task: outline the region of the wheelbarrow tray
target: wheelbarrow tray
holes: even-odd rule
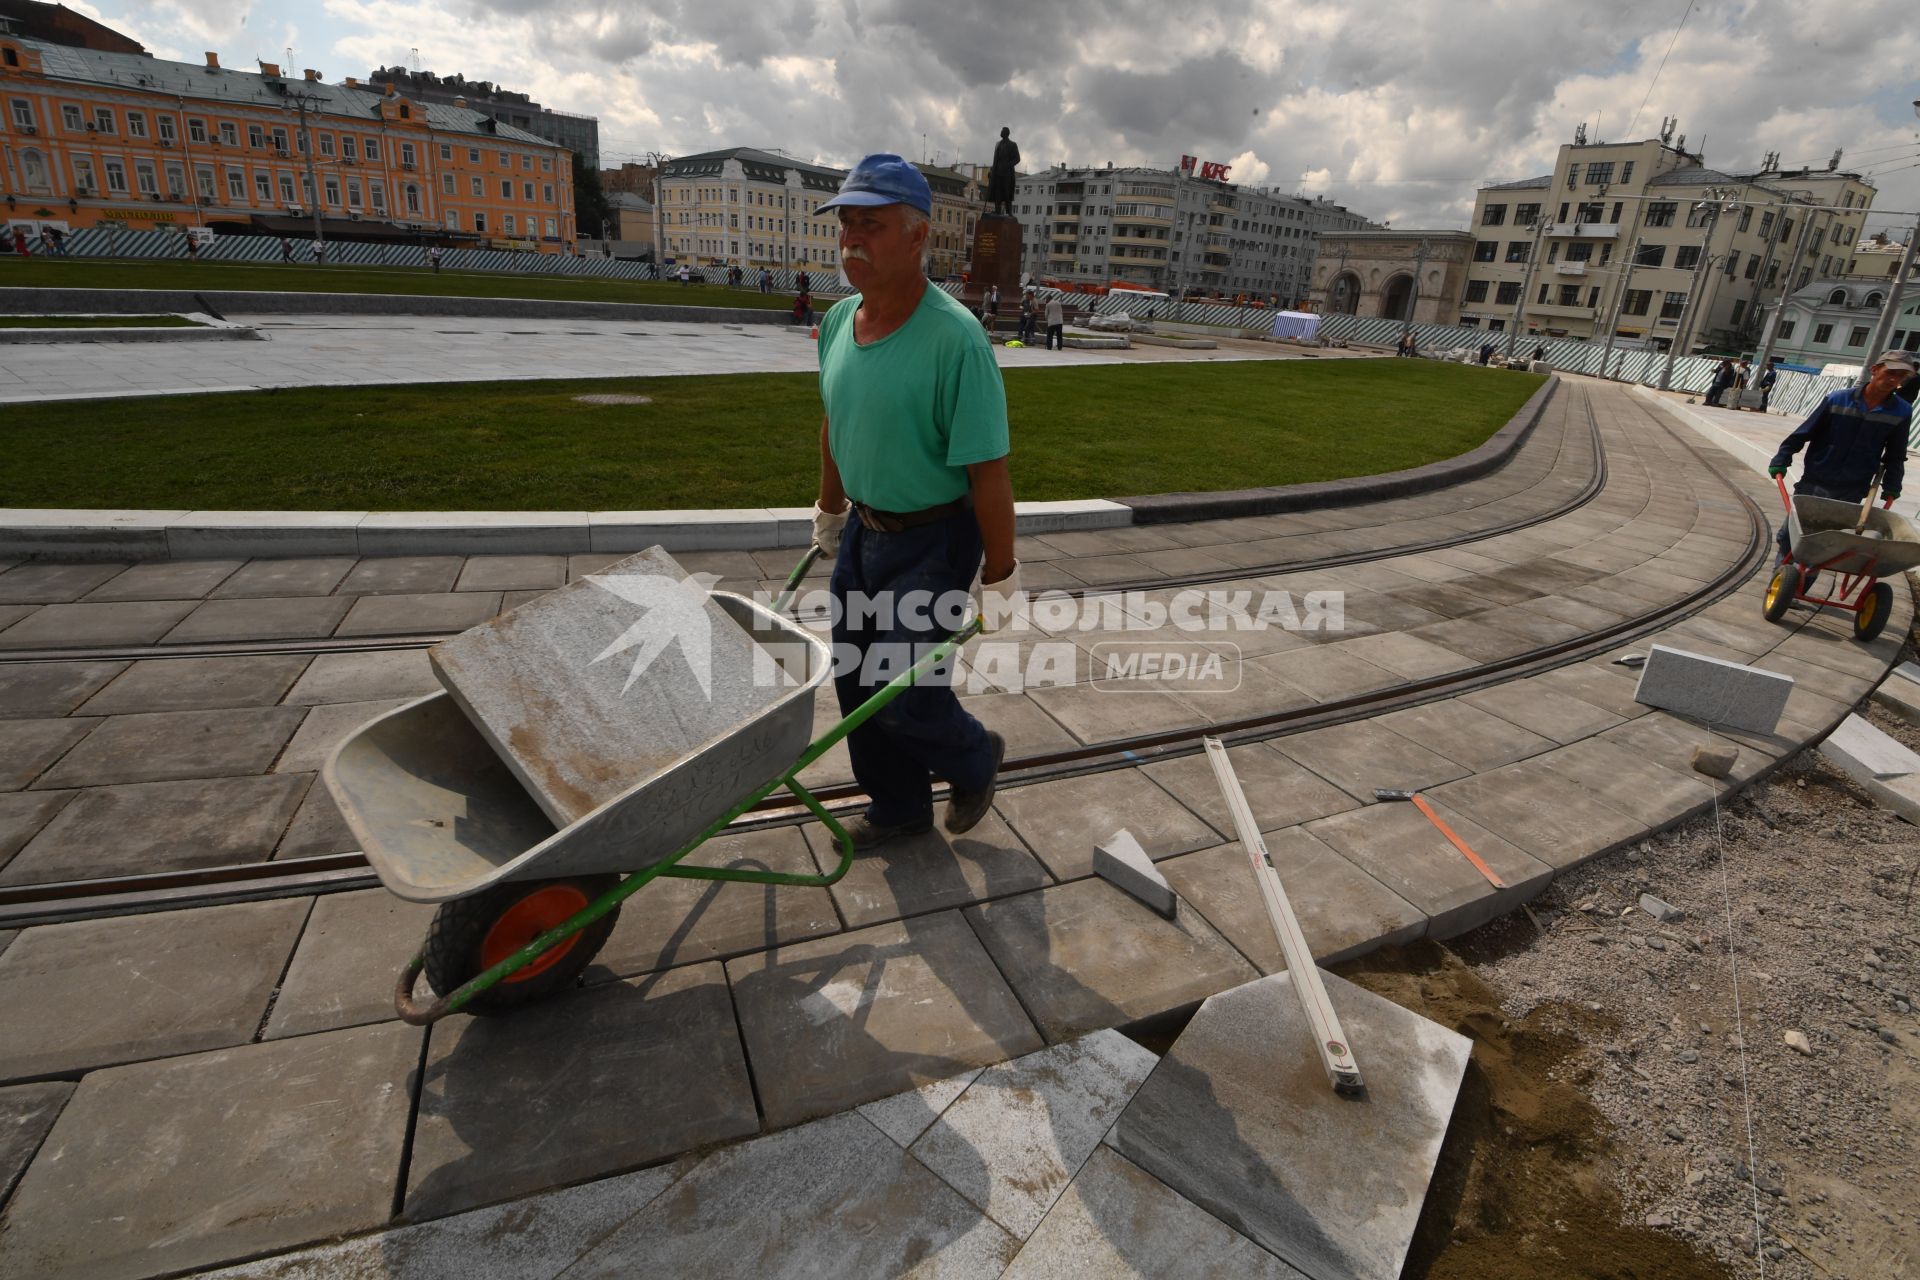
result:
[[[809,745],[814,693],[831,673],[830,650],[817,636],[763,606],[736,594],[715,592],[712,599],[748,633],[787,686],[776,699],[569,825],[559,829],[444,690],[407,704],[366,724],[335,748],[321,776],[383,885],[402,899],[432,904],[471,895],[503,881],[642,870],[680,850],[755,788],[780,776]]]
[[[1920,565],[1920,533],[1911,522],[1879,506],[1869,509],[1866,528],[1880,535],[1874,538],[1854,531],[1860,520],[1861,504],[1809,495],[1793,495],[1793,510],[1788,518],[1789,540],[1794,560],[1806,568],[1846,575],[1870,574],[1881,579]]]

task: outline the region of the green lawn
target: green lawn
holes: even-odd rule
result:
[[[753,374],[632,379],[423,385],[84,401],[24,406],[6,414],[0,507],[402,510],[721,508],[809,504],[817,487],[818,380],[811,374]],[[1016,495],[1034,501],[1287,484],[1390,471],[1457,455],[1485,441],[1543,381],[1540,377],[1430,362],[1349,360],[1162,364],[1007,371]],[[576,394],[640,393],[654,402],[639,407],[577,404]]]
[[[177,315],[109,315],[91,316],[69,315],[0,315],[0,329],[17,328],[91,328],[114,327],[195,327],[197,323]]]
[[[785,310],[792,306],[791,295],[763,295],[755,288],[732,289],[716,282],[703,285],[532,275],[502,272],[433,272],[424,268],[247,264],[219,262],[112,260],[33,257],[0,259],[0,287],[33,287],[377,293],[436,296],[470,296],[551,300],[738,307]]]

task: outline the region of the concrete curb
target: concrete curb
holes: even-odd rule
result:
[[[708,306],[677,306],[508,298],[356,293],[43,288],[0,288],[0,314],[157,314],[211,311],[246,315],[301,314],[405,315],[746,324],[789,324],[791,318],[786,310]]]
[[[157,343],[246,340],[264,340],[264,336],[253,326],[221,320],[200,312],[190,312],[183,315],[195,323],[195,327],[138,327],[112,326],[41,329],[27,328],[12,329],[0,328],[0,344],[117,343]]]
[[[805,546],[811,539],[811,507],[757,509],[594,512],[355,512],[18,509],[0,512],[0,555],[69,560],[148,560],[258,557],[621,553],[659,545],[671,552]],[[1022,534],[1108,528],[1131,523],[1131,511],[1122,504],[1097,500],[1016,503],[1016,528]]]
[[[1531,432],[1561,381],[1552,374],[1514,416],[1485,442],[1467,453],[1419,467],[1377,475],[1280,487],[1208,493],[1169,493],[1116,499],[1132,509],[1134,524],[1151,524],[1264,515],[1314,508],[1334,507],[1416,495],[1479,478],[1507,463]]]

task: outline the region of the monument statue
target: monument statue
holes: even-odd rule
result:
[[[1016,168],[1021,158],[1018,146],[1010,137],[1010,128],[1002,126],[990,170],[986,198],[992,214],[1011,215],[1011,206],[1015,196]]]

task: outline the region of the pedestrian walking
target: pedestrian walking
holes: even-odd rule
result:
[[[687,286],[690,282],[690,270],[687,264],[683,263],[679,265],[677,274],[679,283],[683,287]]]
[[[443,250],[438,246],[432,246],[427,249],[427,258],[434,273],[438,274],[441,268]]]
[[[797,294],[792,313],[793,324],[811,327],[814,319],[810,292],[802,291]]]
[[[1063,309],[1059,295],[1055,294],[1048,299],[1045,307],[1046,345],[1048,350],[1064,349],[1063,325],[1064,321]]]
[[[1479,351],[1478,356],[1479,363],[1483,366],[1488,365],[1495,349],[1495,344],[1490,341],[1483,344]]]
[[[1410,333],[1404,333],[1397,339],[1395,354],[1397,358],[1403,358],[1409,355]]]
[[[20,256],[25,257],[31,256],[25,232],[23,228],[17,226],[12,229],[12,238],[14,251]]]
[[[1767,365],[1759,372],[1755,385],[1761,394],[1759,412],[1767,412],[1771,393],[1778,380],[1778,365],[1781,357],[1769,357]]]
[[[326,265],[327,257],[327,246],[323,239],[317,238],[312,242],[312,250],[315,263],[322,266]]]
[[[283,263],[292,264],[294,255],[293,246],[287,237],[281,236],[279,240]]]
[[[1911,405],[1894,392],[1917,368],[1913,354],[1895,348],[1882,354],[1870,368],[1869,379],[1863,387],[1850,387],[1828,393],[1801,425],[1784,439],[1769,464],[1770,476],[1785,477],[1796,454],[1805,447],[1807,454],[1800,479],[1793,492],[1858,504],[1866,499],[1877,473],[1881,478],[1881,497],[1892,501],[1902,494]],[[1784,522],[1776,538],[1783,559],[1791,550]]]
[[[1021,300],[1017,340],[1023,345],[1030,345],[1034,336],[1036,325],[1036,308],[1034,291],[1029,289],[1024,292]]]
[[[798,272],[796,283],[797,291],[801,293],[810,294],[811,290],[810,277],[807,271],[803,269]]]
[[[46,227],[42,233],[42,242],[51,256],[66,256],[64,242],[66,233],[59,227]]]
[[[1016,558],[1005,390],[989,344],[954,298],[929,285],[922,268],[932,195],[920,171],[895,154],[862,158],[820,212],[838,209],[843,270],[859,294],[836,303],[823,319],[820,336],[821,478],[814,519],[815,541],[836,556],[832,575],[836,692],[845,715],[950,632],[955,611],[978,573],[977,613],[988,631],[1004,623],[1025,601]],[[870,805],[845,827],[856,850],[927,831],[933,824],[932,778],[938,775],[951,787],[944,827],[956,835],[974,827],[990,808],[1006,743],[967,711],[953,693],[950,668],[922,678],[847,738],[852,773]]]
[[[773,277],[769,268],[763,267],[760,274],[759,285],[760,293],[769,294],[773,291]]]
[[[1712,374],[1704,396],[1704,403],[1709,406],[1720,407],[1722,398],[1728,389],[1736,383],[1736,374],[1731,360],[1722,359]]]

